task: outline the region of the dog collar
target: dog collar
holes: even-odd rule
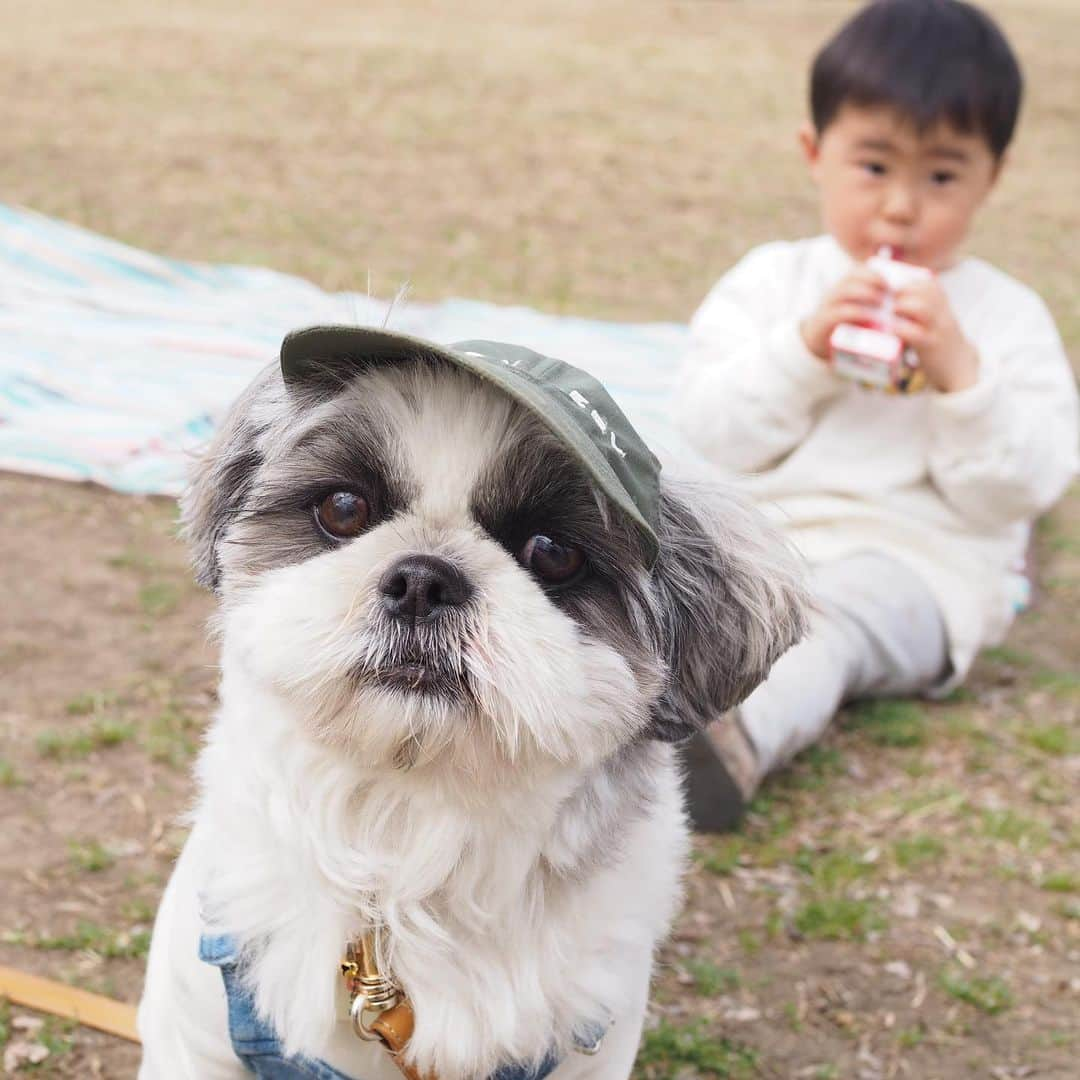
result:
[[[404,1061],[402,1056],[414,1029],[415,1015],[409,1000],[392,976],[379,968],[382,955],[382,927],[375,926],[347,945],[346,958],[339,966],[348,990],[350,1016],[355,1033],[364,1041],[381,1041],[399,1069],[408,1080],[439,1080],[434,1073],[422,1074]],[[583,1036],[576,1036],[574,1047],[577,1052],[592,1056],[599,1051],[606,1033],[606,1027],[593,1027]],[[558,1059],[549,1056],[538,1075],[543,1076],[558,1065]],[[491,1080],[501,1080],[505,1071],[500,1071]],[[513,1077],[524,1075],[514,1071]]]
[[[285,1054],[281,1038],[271,1023],[258,1014],[251,988],[245,983],[243,950],[231,934],[202,933],[199,944],[199,959],[220,969],[227,1001],[229,1034],[235,1054],[249,1071],[262,1075],[272,1074],[282,1080],[300,1080],[315,1076],[330,1080],[350,1080],[325,1061]],[[362,1018],[374,1037],[382,1041],[406,1080],[438,1080],[433,1074],[422,1074],[406,1066],[401,1056],[412,1034],[413,1012],[401,990],[394,984],[399,1000],[382,1011],[365,1011]],[[545,1080],[561,1065],[561,1057],[552,1050],[538,1063],[506,1063],[486,1080]],[[581,1025],[574,1035],[574,1050],[587,1055],[598,1052],[611,1020],[603,1024],[591,1021]],[[355,950],[344,962],[358,964],[355,973],[350,967],[346,976],[350,981],[362,971],[358,954]],[[355,949],[359,950],[363,942],[357,940]],[[377,990],[370,982],[367,990]]]

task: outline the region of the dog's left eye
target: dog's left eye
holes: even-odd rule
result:
[[[579,574],[585,563],[584,553],[578,548],[562,544],[545,535],[535,535],[529,539],[521,550],[518,557],[521,563],[543,581],[552,584],[565,584]]]
[[[315,518],[320,528],[331,537],[337,539],[347,539],[357,536],[368,527],[370,516],[369,504],[362,496],[346,491],[338,491],[326,496],[314,508]]]

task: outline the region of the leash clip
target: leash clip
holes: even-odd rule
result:
[[[381,927],[376,927],[366,931],[358,941],[351,941],[346,948],[346,958],[340,967],[348,989],[350,1017],[355,1034],[364,1041],[382,1041],[382,1036],[372,1028],[378,1016],[398,1005],[403,997],[401,989],[391,978],[380,971],[378,960],[381,950]]]

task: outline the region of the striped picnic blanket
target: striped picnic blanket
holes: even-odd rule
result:
[[[689,453],[665,415],[676,361],[686,342],[686,328],[672,323],[626,324],[552,315],[529,309],[461,300],[395,305],[354,293],[330,294],[297,277],[261,268],[184,262],[157,256],[29,211],[0,205],[0,468],[96,483],[125,492],[175,494],[181,489],[191,451],[205,441],[228,406],[261,366],[274,359],[284,333],[296,327],[327,322],[383,326],[441,343],[478,337],[519,343],[582,366],[601,379],[642,434],[662,456]]]

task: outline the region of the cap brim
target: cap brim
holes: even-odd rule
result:
[[[287,384],[302,384],[318,378],[331,364],[348,358],[361,367],[421,357],[441,360],[487,381],[524,406],[578,458],[608,496],[633,520],[646,544],[648,562],[651,567],[659,552],[659,543],[653,527],[645,518],[605,458],[572,422],[553,408],[545,392],[521,372],[516,372],[480,353],[442,346],[404,334],[366,327],[322,326],[293,331],[284,339],[280,353],[282,375]]]

